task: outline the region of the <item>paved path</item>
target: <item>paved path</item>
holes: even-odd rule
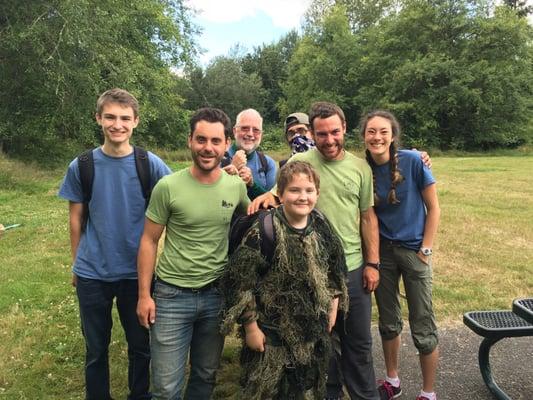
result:
[[[439,400],[473,399],[478,400],[494,400],[483,381],[479,369],[477,356],[479,345],[482,338],[471,331],[465,326],[461,325],[456,327],[439,328],[440,355],[436,389]],[[533,337],[504,339],[493,346],[491,353],[491,363],[494,379],[502,389],[514,400],[533,400]],[[397,400],[414,400],[420,389],[421,381],[421,375],[415,348],[407,330],[402,335],[400,378],[401,376],[403,395]],[[377,327],[373,327],[374,341],[374,355],[376,375],[378,379],[383,377],[384,367],[380,341],[377,332]]]

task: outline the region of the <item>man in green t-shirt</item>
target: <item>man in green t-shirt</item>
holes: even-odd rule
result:
[[[371,294],[376,288],[379,282],[379,244],[378,223],[373,208],[373,190],[371,169],[366,162],[345,151],[344,146],[344,136],[346,132],[346,125],[344,113],[338,106],[324,101],[312,104],[309,116],[310,127],[317,148],[303,153],[297,153],[287,161],[300,160],[309,162],[320,173],[321,191],[316,207],[327,216],[335,232],[342,241],[348,267],[349,311],[347,315],[339,314],[335,328],[340,340],[341,349],[340,366],[342,377],[351,399],[362,399],[373,400],[378,399],[372,356],[372,342],[370,329],[371,315]],[[328,376],[327,399],[337,399],[341,397],[342,389],[341,379],[338,375],[337,361],[332,359]],[[262,206],[275,205],[274,188],[271,192],[257,198],[249,208],[250,213]]]
[[[229,226],[234,210],[244,213],[249,202],[244,182],[237,176],[231,176],[218,167],[230,143],[231,123],[224,111],[212,108],[204,108],[195,112],[191,118],[188,142],[193,161],[192,166],[163,178],[154,188],[146,214],[145,225],[138,256],[139,294],[137,313],[141,324],[150,329],[150,343],[152,358],[153,399],[180,399],[186,371],[186,360],[190,358],[190,373],[184,399],[210,399],[215,383],[215,376],[223,346],[223,338],[219,333],[221,297],[217,287],[217,282],[227,261]],[[164,248],[155,268],[157,249],[159,240],[166,227]],[[156,276],[153,297],[149,294],[155,269]]]

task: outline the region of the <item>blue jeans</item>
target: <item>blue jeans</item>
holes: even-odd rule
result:
[[[202,290],[195,290],[179,288],[157,279],[153,295],[156,305],[156,320],[150,331],[152,359],[153,394],[153,400],[179,400],[184,383],[186,362],[189,355],[190,361],[190,373],[184,400],[206,400],[210,398],[214,388],[216,376],[224,343],[224,338],[219,332],[222,299],[217,287],[212,287]]]
[[[128,374],[129,400],[150,399],[149,386],[149,369],[150,359],[149,336],[148,330],[139,324],[136,313],[138,294],[137,280],[124,280],[109,282],[78,277],[77,281],[76,290],[79,302],[82,333],[85,339],[86,347],[85,378],[87,400],[107,400],[111,399],[109,384],[108,346],[110,342],[112,326],[112,309],[114,297],[116,299],[118,312],[128,345]]]

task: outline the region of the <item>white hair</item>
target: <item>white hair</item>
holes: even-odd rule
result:
[[[235,127],[236,125],[237,127],[240,123],[241,118],[246,114],[250,114],[259,118],[261,129],[262,127],[263,119],[259,112],[256,110],[251,108],[241,111],[236,117]]]

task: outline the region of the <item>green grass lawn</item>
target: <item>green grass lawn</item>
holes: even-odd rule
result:
[[[84,344],[80,333],[76,297],[70,282],[70,262],[67,217],[67,203],[56,196],[64,170],[45,170],[11,161],[0,155],[0,224],[22,223],[21,227],[6,232],[0,239],[0,399],[83,399],[83,374]],[[437,179],[442,215],[434,256],[434,305],[441,325],[460,324],[462,313],[467,310],[509,308],[513,297],[533,295],[533,167],[533,155],[525,155],[517,157],[435,157],[433,170]],[[113,397],[120,399],[126,397],[126,349],[121,329],[115,329],[110,350]],[[236,388],[238,371],[237,364],[238,341],[229,337],[223,356],[223,365],[215,395],[217,399],[231,398]],[[173,170],[185,167],[185,162],[168,161]]]

